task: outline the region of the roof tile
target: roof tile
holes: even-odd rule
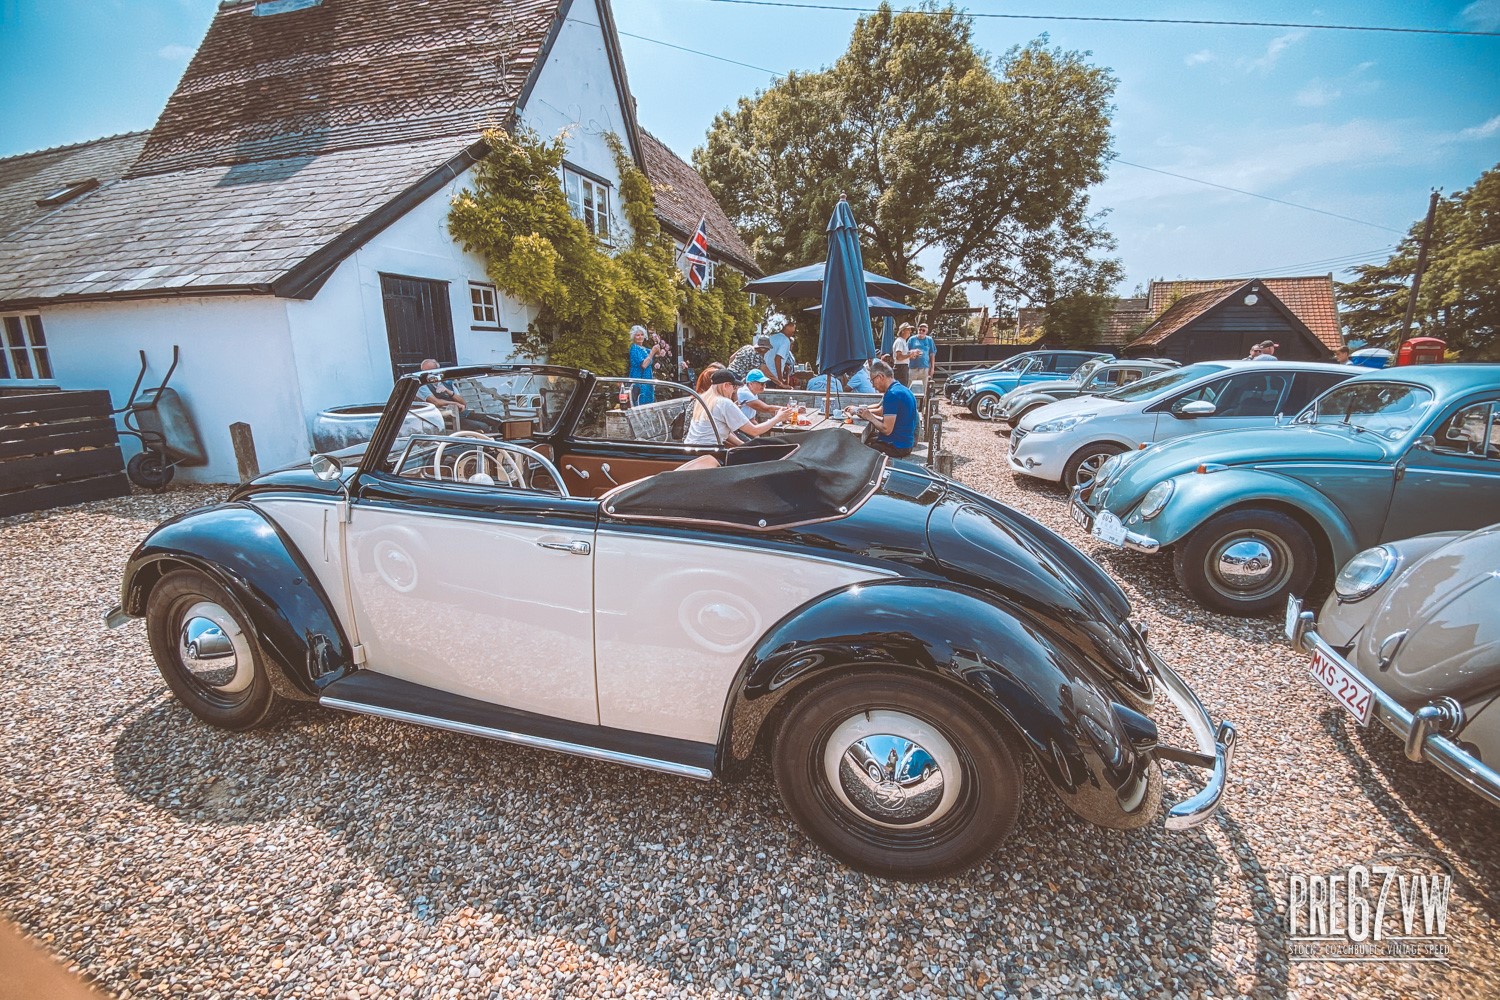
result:
[[[680,239],[690,238],[703,218],[707,218],[710,249],[753,276],[761,275],[753,253],[745,244],[696,170],[670,150],[665,144],[642,128],[639,130],[646,173],[653,186],[657,216],[668,230]]]

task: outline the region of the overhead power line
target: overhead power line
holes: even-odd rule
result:
[[[1258,27],[1391,33],[1441,36],[1500,37],[1500,31],[1470,31],[1438,28],[1261,21],[1212,20],[1202,19],[1126,17],[1001,13],[964,11],[965,16],[977,19],[1058,21],[1236,27]],[[879,9],[874,7],[824,3],[793,3],[786,0],[699,0],[703,2],[749,6],[865,13],[875,13]],[[940,15],[944,12],[909,8],[905,13]]]
[[[1193,177],[1116,158],[1113,162],[1219,189],[1311,212],[1384,230],[1406,236],[1404,231],[1328,211]],[[634,33],[618,31],[618,34],[694,55],[764,72],[773,76],[784,75],[784,71],[776,71],[719,55]],[[597,27],[593,22],[569,17],[579,23]]]
[[[1113,162],[1219,189],[1351,222],[1383,230],[1405,236],[1405,231],[1328,211],[1245,190],[1119,159],[1114,159]]]

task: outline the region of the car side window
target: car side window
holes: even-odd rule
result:
[[[1277,412],[1292,415],[1299,413],[1315,398],[1334,386],[1345,380],[1345,376],[1320,372],[1299,372],[1294,375],[1293,385],[1282,406]]]
[[[1238,374],[1230,378],[1215,401],[1217,409],[1215,416],[1224,417],[1269,417],[1278,412],[1278,406],[1292,380],[1291,373],[1277,372],[1252,372]]]
[[[1500,460],[1500,429],[1496,425],[1496,406],[1492,403],[1487,402],[1462,408],[1440,424],[1434,436],[1433,450],[1444,454],[1465,456],[1484,459]]]
[[[1229,383],[1230,379],[1219,379],[1199,386],[1173,399],[1171,406],[1172,410],[1178,410],[1187,402],[1202,401],[1216,403],[1225,388]]]
[[[692,391],[684,387],[659,383],[654,385],[612,378],[598,380],[586,400],[583,412],[576,425],[573,437],[580,440],[602,440],[671,443],[681,443],[689,426],[696,398]]]
[[[1053,360],[1050,370],[1065,374],[1070,374],[1082,365],[1089,358],[1079,355],[1058,355]]]

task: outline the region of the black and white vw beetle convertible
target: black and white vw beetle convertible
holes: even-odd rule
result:
[[[1214,723],[1185,683],[1151,651],[1122,591],[1093,563],[1040,524],[911,462],[890,462],[843,428],[791,432],[732,448],[682,443],[696,396],[657,382],[652,401],[622,409],[623,381],[556,366],[459,367],[400,378],[368,445],[257,478],[222,503],[163,522],[131,556],[111,624],[144,617],[152,653],[170,689],[201,720],[235,731],[264,724],[293,699],[705,780],[740,776],[759,747],[766,751],[788,811],[811,837],[846,864],[871,873],[915,880],[944,876],[980,862],[1015,825],[1027,754],[1073,812],[1107,828],[1194,827],[1216,810],[1236,740],[1232,725]],[[424,434],[406,419],[423,381],[445,380],[467,403],[462,430]],[[1161,760],[1184,762],[1211,772],[1200,793],[1163,810]],[[1196,748],[1163,746],[1151,713],[1165,699],[1185,718]],[[722,468],[676,470],[705,453],[721,458]]]

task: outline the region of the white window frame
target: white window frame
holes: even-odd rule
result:
[[[561,181],[571,214],[582,222],[596,238],[607,245],[613,245],[612,198],[612,186],[608,181],[565,163],[562,168]]]
[[[0,312],[0,350],[3,354],[3,362],[0,366],[0,381],[31,382],[55,382],[56,378],[40,314],[36,312]],[[23,358],[31,374],[26,376],[18,375],[17,357]],[[47,374],[41,374],[44,368]]]
[[[469,281],[471,329],[504,332],[504,327],[501,318],[498,289],[494,285],[486,282]]]

